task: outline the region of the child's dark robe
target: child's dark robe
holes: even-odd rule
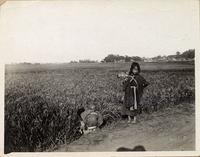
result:
[[[133,86],[137,87],[136,88],[136,99],[138,107],[139,109],[140,107],[140,100],[142,96],[144,88],[148,86],[150,84],[140,75],[139,74],[132,76],[135,78],[133,79],[130,77],[126,78],[124,82],[123,83],[123,91],[125,92],[123,105],[124,105],[123,107],[122,114],[125,115],[133,116],[137,113],[129,111],[131,106],[132,107],[134,108],[134,90]]]

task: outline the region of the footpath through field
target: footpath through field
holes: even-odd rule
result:
[[[168,151],[174,150],[178,151],[185,150],[195,150],[195,113],[194,104],[183,103],[178,105],[173,108],[167,108],[162,111],[156,112],[148,115],[144,114],[137,118],[140,120],[137,124],[126,124],[121,121],[111,126],[87,135],[84,135],[80,138],[69,145],[64,145],[60,147],[57,151],[81,152],[84,151],[99,151],[97,152],[106,151],[116,151],[120,147],[125,147],[131,149],[138,145],[142,145],[148,151]]]

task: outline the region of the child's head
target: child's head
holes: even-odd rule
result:
[[[134,74],[139,74],[141,70],[140,67],[140,66],[137,62],[133,62],[131,65],[130,72],[129,70],[129,75]]]

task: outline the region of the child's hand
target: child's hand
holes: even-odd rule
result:
[[[133,107],[134,106],[130,107],[130,110],[133,111],[134,110]]]

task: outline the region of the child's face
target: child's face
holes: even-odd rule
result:
[[[135,66],[132,71],[134,75],[135,74],[138,74],[139,70],[137,66]]]

